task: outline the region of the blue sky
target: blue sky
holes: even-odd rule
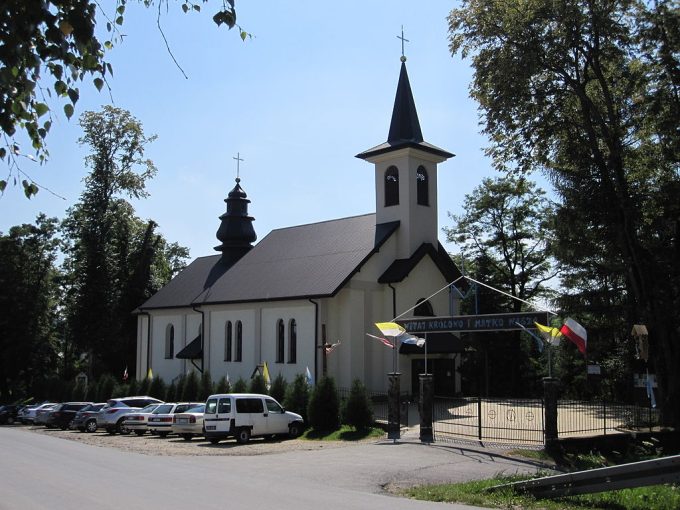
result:
[[[477,106],[467,95],[472,73],[468,61],[449,55],[446,17],[455,1],[352,0],[336,2],[265,0],[237,0],[238,22],[255,37],[243,43],[236,32],[216,27],[211,19],[218,2],[207,3],[200,14],[185,15],[174,2],[160,20],[175,57],[188,76],[186,80],[174,63],[156,26],[157,13],[130,2],[122,31],[126,38],[108,56],[115,70],[110,92],[99,92],[88,82],[80,85],[81,97],[71,121],[56,113],[48,142],[51,160],[43,166],[22,161],[22,169],[40,184],[67,199],[58,198],[44,190],[28,201],[19,187],[9,186],[0,200],[0,231],[6,233],[11,225],[33,222],[40,211],[63,219],[66,209],[77,201],[83,185],[85,149],[76,144],[81,132],[76,119],[85,110],[95,110],[110,102],[129,111],[142,122],[146,133],[159,136],[146,151],[159,170],[149,185],[150,198],[134,203],[139,217],[154,219],[167,240],[189,247],[192,257],[214,254],[219,217],[225,210],[224,199],[234,184],[236,166],[233,157],[241,153],[241,184],[251,201],[250,211],[259,240],[272,229],[375,212],[373,166],[353,156],[386,140],[400,65],[401,43],[397,37],[403,24],[406,38],[407,66],[425,140],[457,155],[439,167],[439,228],[452,224],[447,212],[460,213],[463,197],[494,171],[482,152],[488,141],[479,134]]]

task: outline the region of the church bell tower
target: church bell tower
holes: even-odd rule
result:
[[[406,58],[402,55],[400,72],[388,137],[386,142],[365,151],[355,156],[375,164],[376,214],[376,224],[400,221],[400,226],[397,232],[398,258],[409,258],[424,242],[438,247],[437,190],[437,165],[455,155],[424,141],[420,126],[405,64]]]

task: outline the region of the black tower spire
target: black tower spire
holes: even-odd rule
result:
[[[240,178],[236,177],[236,186],[229,192],[228,197],[224,200],[227,205],[226,213],[220,216],[221,223],[216,235],[221,244],[213,249],[222,252],[221,262],[229,267],[235,263],[252,248],[252,244],[257,238],[253,225],[254,218],[248,215],[248,200],[246,194],[240,185]]]

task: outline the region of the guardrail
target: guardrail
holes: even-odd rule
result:
[[[503,488],[511,488],[519,492],[528,492],[538,498],[554,498],[573,495],[594,493],[627,488],[631,488],[670,483],[680,483],[680,455],[668,457],[576,472],[499,485],[488,488],[489,492]]]

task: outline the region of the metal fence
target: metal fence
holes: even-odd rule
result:
[[[542,399],[491,399],[476,397],[452,398],[435,397],[433,409],[433,431],[435,441],[451,441],[459,438],[502,443],[529,444],[544,444],[544,404]],[[602,401],[585,401],[559,400],[557,413],[558,427],[558,438],[583,437],[620,433],[632,430],[651,430],[660,423],[660,414],[658,410],[643,406]]]
[[[558,437],[562,438],[612,434],[632,430],[651,430],[660,424],[660,410],[645,406],[599,401],[558,400]]]
[[[539,399],[490,399],[477,397],[451,398],[435,397],[433,409],[433,431],[435,441],[454,440],[459,437],[483,441],[524,443],[544,443],[544,421],[543,402]]]

